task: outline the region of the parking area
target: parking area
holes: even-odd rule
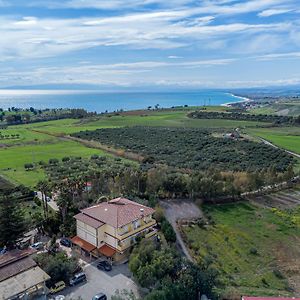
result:
[[[129,291],[132,290],[134,294],[138,296],[138,287],[131,278],[130,272],[128,268],[128,264],[124,264],[113,267],[112,271],[106,272],[97,269],[97,260],[91,264],[88,264],[82,268],[86,274],[87,278],[87,282],[74,287],[68,287],[63,291],[58,293],[66,296],[66,299],[78,299],[79,297],[83,300],[91,300],[93,296],[100,292],[105,293],[108,299],[111,299],[111,296],[114,295],[116,290],[121,290],[125,289]]]

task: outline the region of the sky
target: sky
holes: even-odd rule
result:
[[[47,85],[96,86],[100,88],[135,88],[140,87],[171,88],[231,88],[300,85],[300,9],[299,0],[204,0],[200,1],[178,0],[0,0],[0,88]]]

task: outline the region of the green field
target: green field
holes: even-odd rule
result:
[[[88,157],[94,154],[108,155],[100,150],[88,148],[76,142],[70,141],[61,141],[57,140],[57,142],[52,144],[30,145],[11,147],[0,150],[0,173],[13,182],[30,186],[34,186],[39,180],[45,177],[44,172],[38,168],[36,170],[26,171],[24,167],[24,163],[38,163],[39,161],[43,161],[47,162],[50,158],[62,158],[66,156],[77,156]]]
[[[294,152],[300,154],[300,127],[275,127],[273,128],[265,128],[247,129],[246,132],[251,135],[260,137],[265,139],[280,147]]]
[[[73,133],[86,130],[94,130],[100,128],[108,128],[130,126],[151,126],[174,127],[207,128],[220,128],[228,130],[235,128],[250,128],[255,129],[259,126],[265,126],[269,124],[264,123],[247,121],[191,119],[187,117],[187,113],[195,108],[190,107],[177,109],[158,111],[140,111],[124,113],[120,115],[106,115],[94,117],[91,119],[65,119],[53,121],[34,123],[8,127],[8,129],[1,129],[2,135],[19,134],[19,138],[10,139],[6,138],[0,140],[0,173],[12,181],[32,186],[40,179],[44,177],[44,172],[39,169],[26,172],[24,169],[24,164],[52,158],[58,158],[75,155],[87,156],[100,151],[87,148],[80,144],[65,140],[59,139],[59,136],[67,135]],[[223,107],[205,108],[210,111],[214,110],[223,111],[228,108]]]
[[[205,226],[192,225],[182,227],[188,245],[195,259],[201,264],[212,267],[219,273],[219,292],[224,295],[236,295],[247,294],[255,296],[290,295],[287,281],[282,274],[282,261],[283,250],[285,263],[293,265],[300,257],[300,209],[289,212],[283,212],[255,206],[248,203],[231,204],[205,207],[205,215],[209,217],[211,225]]]
[[[91,120],[76,120],[68,119],[39,123],[35,123],[27,125],[22,125],[19,127],[24,128],[57,134],[69,134],[83,130],[94,130],[98,128],[120,127],[129,126],[152,126],[175,127],[207,128],[236,128],[264,126],[269,124],[258,122],[225,120],[216,120],[212,119],[206,120],[201,120],[191,119],[186,116],[187,112],[183,111],[178,111],[153,112],[147,112],[147,111],[137,115],[127,115],[107,116],[107,115]]]

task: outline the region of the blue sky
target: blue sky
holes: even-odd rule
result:
[[[192,88],[226,88],[300,84],[300,8],[298,0],[207,0],[200,1],[176,0],[53,0],[0,0],[0,88],[15,86],[75,84],[89,84],[101,87],[133,88],[137,87]]]

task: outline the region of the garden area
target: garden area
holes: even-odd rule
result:
[[[295,285],[295,278],[299,278],[299,270],[294,269],[295,264],[300,258],[300,208],[284,211],[275,208],[271,209],[244,202],[233,204],[226,204],[215,206],[203,206],[206,221],[201,222],[197,225],[187,225],[181,227],[184,238],[193,256],[199,265],[208,269],[214,269],[218,275],[218,293],[231,299],[239,298],[241,294],[248,294],[260,296],[289,296],[294,292],[299,292],[299,286]]]

